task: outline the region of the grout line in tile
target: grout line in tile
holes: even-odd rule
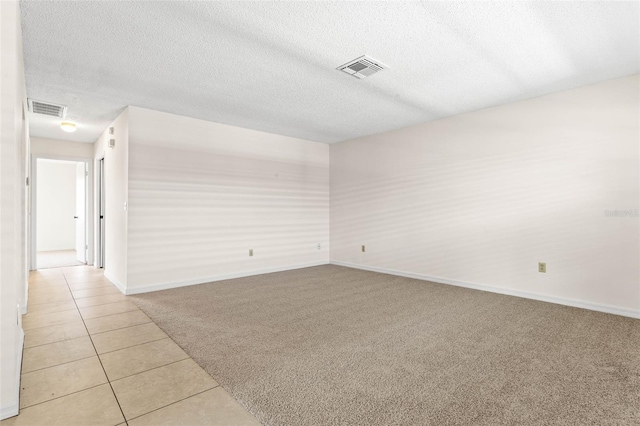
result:
[[[98,356],[97,353],[92,355],[85,357],[80,358],[69,361],[67,361],[53,365],[48,366],[46,367],[28,371],[29,372],[22,372],[21,370],[21,376],[23,375],[32,373],[37,371],[41,371],[50,368],[74,362],[93,357],[94,356]],[[74,340],[72,339],[67,339],[70,340]],[[29,349],[31,348],[27,348],[25,349]],[[87,336],[82,336],[85,337]],[[59,342],[54,342],[57,343]],[[40,345],[43,346],[45,345]]]
[[[73,308],[69,308],[61,310],[55,310],[57,311],[38,313],[40,312],[35,312],[29,313],[28,306],[27,309],[27,314],[24,315],[36,315],[57,313],[62,312],[66,312],[74,310],[76,310],[78,309],[74,306]],[[55,303],[57,302],[53,302],[51,303]]]
[[[115,382],[121,380],[140,374],[171,365],[180,362],[190,359],[193,361],[191,357],[185,352],[185,355],[187,355],[187,358],[185,358],[165,364],[134,373],[127,376],[120,377],[116,379],[112,381]]]
[[[69,341],[84,338],[89,337],[87,336],[79,336],[77,337],[76,337],[68,339],[64,339],[60,341],[56,342],[47,343],[42,345],[38,345],[38,346],[42,346],[54,344],[64,341]],[[25,348],[28,349],[32,349],[30,348]],[[26,330],[29,331],[31,330]],[[45,328],[44,326],[43,328]]]
[[[141,310],[136,306],[134,304],[135,308],[127,311],[118,312],[118,313],[102,315],[94,317],[88,318],[85,319],[92,319],[101,318],[114,315],[126,313]],[[91,306],[89,307],[77,308],[80,310],[80,314],[83,318],[84,320],[84,316],[81,309],[90,308],[92,308],[96,306]],[[113,302],[103,305],[95,305],[98,306],[104,306],[110,304],[123,303],[121,302]]]
[[[113,395],[120,410],[122,417],[125,421],[125,424],[128,425],[126,417],[121,406],[117,396],[112,386],[111,382],[100,357],[98,353],[90,333],[83,318],[80,313],[81,318],[86,330],[99,362],[104,374],[107,379],[107,383],[108,383]],[[79,311],[75,298],[74,297],[74,302]],[[69,286],[68,281],[67,282],[67,286]],[[65,280],[66,282],[66,275]],[[64,276],[64,270],[63,273]]]
[[[45,295],[48,294],[66,294],[71,292],[65,287],[63,288],[68,291],[62,291],[63,284],[57,285],[57,288],[50,288],[38,287],[34,288],[34,284],[29,284],[29,291],[28,289],[29,296],[35,296],[41,294]]]
[[[81,297],[77,297],[74,295],[72,295],[73,300],[83,299],[92,297],[105,296],[115,294],[124,294],[119,291],[117,292],[112,292],[103,294],[88,296]],[[85,290],[76,290],[79,291],[87,291]],[[88,289],[86,290],[90,290],[92,289]],[[113,287],[116,288],[117,290],[117,287]]]
[[[119,302],[109,302],[101,303],[89,306],[84,306],[79,308],[79,309],[84,308],[99,306],[102,306],[106,304],[117,303],[123,302],[121,301]],[[94,297],[110,296],[113,294],[107,294],[105,295],[91,296]],[[81,298],[78,300],[86,299],[88,298]],[[126,297],[128,296],[124,295],[122,295]]]
[[[152,323],[153,321],[151,320],[146,322],[127,326],[113,329],[97,333],[90,333],[90,335],[95,335],[107,333],[112,331],[119,330],[145,324]],[[123,312],[126,313],[128,312]],[[116,315],[118,314],[113,314]],[[105,317],[100,317],[103,318]]]
[[[54,324],[50,325],[47,325],[39,327],[29,328],[24,330],[25,332],[28,331],[37,330],[45,328],[58,326],[67,324],[78,321],[78,319],[73,320],[69,321]],[[63,312],[70,312],[68,311],[60,311]],[[70,339],[64,339],[67,340],[72,340]]]
[[[23,349],[30,349],[38,347],[44,346],[55,343],[58,343],[71,340],[82,337],[88,337],[88,335],[84,335],[86,336],[81,336],[68,339],[63,339],[53,342],[46,343],[42,344],[34,345]]]
[[[221,386],[220,384],[217,385],[212,387],[208,389],[202,391],[181,399],[173,402],[164,406],[154,409],[148,412],[132,418],[126,420],[133,420],[151,413],[162,409],[178,403],[201,394],[209,391],[213,389],[217,388]]]
[[[101,386],[102,386],[108,383],[108,379],[107,377],[107,382],[102,383],[77,391],[71,392],[67,394],[63,395],[44,401],[34,404],[26,406],[20,408],[20,410],[33,407],[62,398],[88,390]]]
[[[91,281],[89,282],[77,282],[73,284],[69,284],[70,291],[78,291],[94,289],[106,288],[111,287],[115,287],[114,283],[109,282],[99,281]],[[89,287],[84,287],[87,285],[93,285]],[[95,285],[99,283],[101,285]]]
[[[110,314],[104,315],[99,317],[87,318],[86,319],[86,320],[90,320],[100,318],[104,318],[110,316],[119,315],[131,312],[136,312],[134,311],[138,310],[142,312],[136,305],[136,309],[131,311],[127,311]],[[82,317],[82,313],[80,310],[80,314]],[[120,302],[114,302],[117,303],[122,303]],[[105,305],[101,305],[99,306],[103,306]]]
[[[149,343],[151,343],[155,342],[169,338],[169,339],[171,338],[167,335],[168,336],[157,339],[129,346],[114,350],[105,352],[98,354],[98,356],[104,355],[115,352],[131,348]],[[143,325],[145,324],[141,324],[139,325]],[[99,333],[102,334],[104,333]]]
[[[51,301],[38,303],[34,303],[30,301],[29,302],[30,305],[33,306],[41,305],[49,303],[64,302],[74,300],[73,297],[68,298],[70,299],[66,299]]]
[[[27,314],[24,315],[34,316],[47,315],[70,311],[73,310],[77,310],[77,308],[74,303],[74,308],[66,308],[63,310],[48,312],[28,312],[30,308],[27,308]],[[35,304],[35,306],[42,305],[49,303],[67,303],[72,301],[70,300],[68,301],[62,301],[58,302],[58,301],[44,303],[42,304]]]

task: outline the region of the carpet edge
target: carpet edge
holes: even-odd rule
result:
[[[483,284],[474,283],[417,273],[396,270],[376,267],[335,260],[331,260],[329,264],[340,266],[392,275],[449,285],[489,292],[562,305],[638,319],[640,319],[640,310],[636,310],[632,309],[580,300],[552,296],[524,291],[515,290]]]

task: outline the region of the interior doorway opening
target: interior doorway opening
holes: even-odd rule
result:
[[[87,263],[88,248],[87,231],[88,185],[88,166],[86,162],[65,160],[38,158],[35,165],[36,169],[35,203],[36,207],[35,246],[36,250],[35,269],[82,265]]]
[[[98,182],[97,188],[98,214],[98,226],[97,241],[96,266],[99,268],[105,268],[105,212],[106,208],[105,199],[105,170],[104,157],[98,161],[98,172],[97,176]]]

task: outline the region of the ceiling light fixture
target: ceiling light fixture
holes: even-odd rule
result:
[[[71,133],[76,131],[76,124],[72,122],[67,121],[63,121],[60,126],[62,130],[66,132]]]

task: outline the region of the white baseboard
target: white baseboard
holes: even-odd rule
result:
[[[11,417],[16,416],[19,414],[19,405],[20,404],[16,403],[10,406],[4,407],[3,406],[0,412],[0,420],[3,420]]]
[[[105,269],[104,272],[104,276],[110,281],[124,294],[129,294],[127,293],[126,292],[126,287],[118,280],[114,277]]]
[[[341,266],[393,275],[444,284],[507,295],[536,300],[563,305],[591,310],[628,317],[640,319],[640,311],[636,310],[586,301],[539,294],[531,292],[510,289],[482,284],[467,282],[429,275],[368,266],[355,264],[354,263],[332,260],[330,264]]]
[[[154,284],[126,290],[125,294],[128,295],[144,293],[181,287],[202,284],[212,282],[245,277],[263,274],[304,268],[324,265],[328,265],[330,261],[321,261],[282,267],[270,268],[258,270],[220,275],[216,276],[183,281]]]
[[[21,371],[22,358],[24,341],[24,332],[20,327],[18,338],[18,351],[19,355],[16,361],[17,363],[16,369],[15,388],[16,402],[8,406],[4,406],[0,407],[0,420],[2,420],[15,416],[19,414],[19,403]]]

